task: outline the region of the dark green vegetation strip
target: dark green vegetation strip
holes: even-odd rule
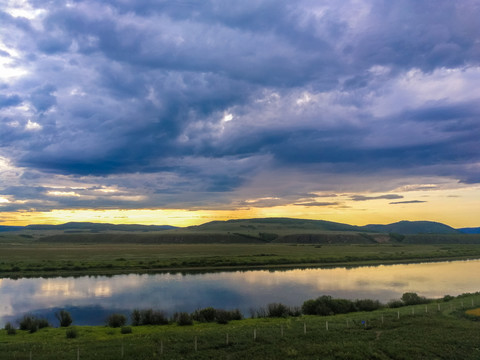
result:
[[[83,274],[104,274],[142,272],[230,269],[244,269],[266,267],[271,268],[280,267],[319,266],[376,264],[480,258],[480,245],[467,245],[463,244],[441,245],[374,244],[328,245],[274,244],[180,244],[149,245],[141,244],[45,244],[27,240],[0,244],[0,277]]]
[[[371,312],[322,317],[318,316],[305,316],[297,318],[255,319],[233,321],[226,325],[206,323],[180,327],[176,325],[132,327],[132,332],[122,334],[121,330],[104,327],[77,327],[76,338],[67,338],[66,333],[69,329],[45,328],[31,334],[25,331],[17,331],[17,335],[7,335],[6,330],[0,330],[0,359],[26,359],[30,358],[38,360],[57,359],[117,359],[287,359],[480,359],[479,339],[480,323],[477,318],[465,316],[465,310],[473,304],[480,303],[479,296],[469,296],[455,299],[446,303],[411,306],[398,309],[387,309]]]

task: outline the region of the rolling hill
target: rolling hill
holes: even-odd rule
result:
[[[402,221],[386,225],[375,225],[375,224],[363,226],[364,231],[368,231],[388,233],[411,234],[459,234],[459,231],[447,225],[441,223],[428,221]]]

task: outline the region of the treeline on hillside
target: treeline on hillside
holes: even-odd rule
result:
[[[402,295],[401,299],[389,301],[386,305],[377,300],[367,299],[351,300],[331,297],[327,295],[321,296],[315,299],[306,300],[301,307],[292,307],[279,303],[270,303],[266,307],[251,310],[249,315],[253,318],[262,318],[297,317],[303,315],[327,316],[357,312],[367,312],[385,308],[397,308],[405,306],[424,304],[441,301],[446,302],[455,299],[475,295],[480,295],[480,292],[463,294],[456,297],[447,295],[438,300],[429,299],[411,291]],[[151,309],[134,309],[130,315],[130,325],[135,326],[176,324],[180,326],[192,325],[196,322],[206,323],[213,322],[220,324],[226,324],[233,320],[241,320],[245,317],[238,309],[230,310],[216,309],[211,307],[196,310],[192,313],[178,312],[169,317],[164,311]],[[24,330],[33,333],[42,328],[53,326],[46,319],[27,314],[17,321],[20,330]],[[128,333],[132,331],[130,327],[126,327],[128,318],[123,314],[115,313],[108,316],[104,325],[111,327],[122,327],[122,332]],[[69,327],[74,321],[68,311],[62,310],[55,314],[60,327]],[[9,335],[15,335],[17,328],[9,321],[4,327]],[[67,337],[76,337],[75,331],[67,333]]]

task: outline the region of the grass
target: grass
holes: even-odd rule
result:
[[[428,304],[425,312],[425,305],[410,306],[398,309],[385,309],[367,313],[356,313],[326,317],[314,316],[305,316],[297,318],[255,319],[232,321],[226,325],[210,323],[197,323],[193,326],[182,327],[176,325],[132,327],[132,333],[122,334],[121,328],[93,327],[85,326],[76,327],[77,337],[68,339],[65,332],[69,329],[53,328],[42,329],[33,334],[18,330],[16,335],[7,335],[5,330],[0,330],[0,359],[28,359],[31,353],[33,359],[75,359],[78,353],[80,359],[202,359],[415,359],[480,359],[479,336],[480,323],[463,316],[465,309],[460,309],[462,304],[480,303],[480,296],[470,296],[455,299],[447,303]],[[442,307],[438,312],[438,304]]]
[[[0,277],[83,274],[103,274],[181,270],[208,270],[238,268],[349,265],[398,263],[405,262],[480,258],[480,245],[424,245],[378,244],[321,245],[287,244],[164,244],[159,245],[143,244],[71,244],[59,243],[53,244],[33,242],[29,240],[22,242],[16,241],[12,243],[0,242]]]

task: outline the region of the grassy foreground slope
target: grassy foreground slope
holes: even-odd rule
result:
[[[80,359],[84,360],[97,359],[262,359],[405,359],[480,359],[479,337],[480,323],[477,317],[465,315],[465,309],[477,307],[480,302],[478,295],[457,298],[449,302],[403,307],[399,309],[386,309],[365,313],[355,313],[325,317],[317,316],[304,316],[296,318],[249,319],[231,322],[226,325],[207,323],[181,327],[176,325],[132,327],[132,334],[122,334],[120,330],[104,327],[77,327],[78,338],[66,339],[66,329],[56,328],[42,329],[32,334],[18,330],[16,335],[7,335],[5,330],[0,330],[0,359]]]

